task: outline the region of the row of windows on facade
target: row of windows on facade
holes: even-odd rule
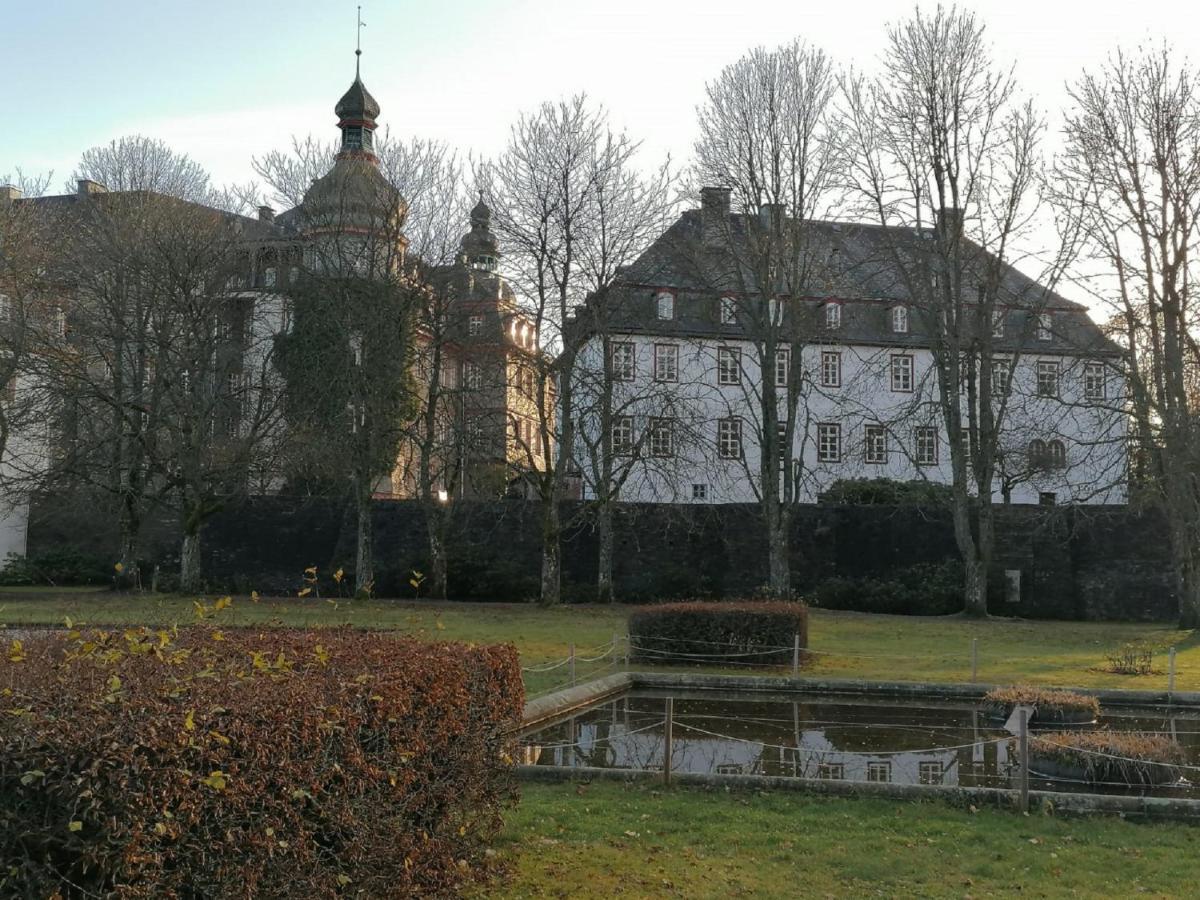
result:
[[[675,344],[654,344],[653,374],[655,382],[677,382],[679,377],[679,346]],[[722,385],[741,384],[743,375],[742,351],[738,348],[720,347],[717,353],[717,384]],[[636,376],[636,345],[631,342],[612,343],[611,365],[614,381],[634,381]],[[891,354],[889,366],[891,391],[911,393],[914,388],[914,357],[908,353]],[[1054,360],[1037,361],[1036,393],[1043,397],[1059,397],[1062,363]],[[838,388],[842,386],[842,351],[821,351],[818,383],[821,387]],[[1083,371],[1083,391],[1085,399],[1094,400],[1105,399],[1106,373],[1104,363],[1086,362]],[[1008,392],[1011,364],[1008,360],[993,360],[991,372],[992,393],[1002,395]],[[790,378],[791,349],[782,348],[775,351],[774,382],[777,387],[786,387]]]
[[[739,321],[739,301],[736,297],[725,296],[719,299],[719,320],[722,325],[736,325]],[[673,320],[675,316],[675,293],[668,291],[660,291],[655,296],[656,317],[661,320]],[[893,333],[904,334],[909,333],[909,311],[907,306],[898,303],[890,308],[890,325]],[[839,329],[842,324],[842,302],[827,302],[824,306],[824,322],[827,329]],[[1053,339],[1053,319],[1051,313],[1040,313],[1037,317],[1036,336],[1038,340],[1048,341]],[[1005,336],[1005,314],[1001,309],[992,314],[992,336],[999,338]],[[778,300],[773,299],[768,302],[768,320],[777,324],[781,307]]]
[[[487,384],[485,367],[476,361],[465,361],[462,365],[462,384],[466,390],[483,390]],[[513,379],[518,390],[523,395],[530,398],[536,397],[537,374],[531,366],[520,365],[515,368]],[[457,386],[456,369],[452,366],[444,366],[441,371],[440,382],[443,388],[452,389]]]
[[[645,436],[646,451],[650,457],[669,458],[676,454],[675,421],[668,417],[651,417]],[[743,454],[743,420],[739,417],[729,417],[717,420],[716,442],[719,458],[740,459]],[[1034,439],[1029,445],[1028,452],[1031,467],[1037,469],[1053,469],[1066,467],[1066,449],[1062,441]],[[817,461],[827,463],[843,462],[843,431],[841,423],[818,423],[817,428]],[[890,439],[888,429],[881,425],[866,425],[863,434],[863,463],[885,465],[890,455]],[[913,462],[928,467],[939,463],[939,436],[936,426],[919,426],[913,429]],[[633,416],[622,416],[614,418],[612,428],[612,445],[614,454],[626,456],[633,454],[636,444]],[[778,423],[778,449],[782,460],[787,437],[785,423]]]
[[[533,349],[536,345],[537,338],[536,329],[527,322],[514,318],[509,323],[509,335],[513,343],[525,349]],[[484,315],[475,314],[468,317],[468,335],[474,337],[482,335],[484,326]]]

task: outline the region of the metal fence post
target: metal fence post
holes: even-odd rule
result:
[[[793,651],[793,677],[798,677],[800,665],[800,635],[797,633],[794,634]]]
[[[972,646],[971,650],[972,662],[972,669],[971,682],[976,683],[978,679],[978,638],[972,638]]]
[[[1173,699],[1173,695],[1175,690],[1176,662],[1176,649],[1173,645],[1169,650],[1168,692],[1168,696],[1169,700]]]
[[[573,688],[576,684],[576,651],[575,644],[571,642],[570,646],[569,663],[570,684]]]
[[[663,767],[663,779],[665,785],[669,785],[671,777],[671,762],[673,742],[673,698],[667,698],[665,702],[664,754]]]
[[[1019,755],[1020,769],[1019,792],[1020,797],[1019,804],[1019,810],[1024,813],[1029,811],[1029,769],[1030,765],[1028,741],[1028,710],[1022,706],[1019,711]]]

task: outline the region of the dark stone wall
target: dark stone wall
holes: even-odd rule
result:
[[[997,536],[989,604],[994,613],[1031,618],[1169,620],[1176,616],[1176,603],[1164,522],[1157,514],[1120,507],[1011,507],[996,508]],[[750,594],[767,581],[764,532],[756,506],[628,504],[614,508],[617,540],[614,574],[619,596],[631,602],[678,596],[733,596]],[[214,590],[287,594],[301,588],[304,568],[316,565],[323,575],[353,566],[355,531],[351,510],[335,499],[257,498],[213,517],[204,531],[204,572]],[[795,509],[792,531],[792,570],[796,589],[804,592],[829,576],[885,578],[896,569],[958,557],[949,512],[943,508],[813,505]],[[540,568],[540,507],[533,502],[511,501],[455,503],[451,508],[450,595],[460,599],[520,600],[537,597]],[[410,598],[412,571],[427,571],[426,519],[418,502],[381,500],[375,507],[377,594]],[[117,543],[111,512],[100,506],[57,497],[34,505],[28,542],[31,556],[51,546],[71,544],[94,554],[110,554]],[[594,592],[597,545],[594,523],[585,504],[564,503],[564,594],[569,601],[590,601]],[[142,528],[146,572],[157,566],[168,587],[178,564],[178,524],[167,515],[156,514]],[[1005,571],[1020,570],[1020,597],[1013,603],[1006,590]]]

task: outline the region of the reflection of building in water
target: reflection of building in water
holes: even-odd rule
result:
[[[901,784],[955,785],[980,783],[1006,771],[1008,762],[1007,745],[976,733],[978,742],[953,749],[906,750],[890,752],[838,749],[822,729],[808,729],[767,741],[746,740],[700,733],[677,721],[673,738],[671,769],[677,772],[787,776],[803,778]],[[643,720],[628,724],[622,721],[575,721],[555,730],[553,739],[543,734],[543,751],[527,753],[526,758],[544,765],[570,767],[583,766],[658,771],[663,767],[664,740],[662,723]]]

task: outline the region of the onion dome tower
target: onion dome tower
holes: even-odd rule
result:
[[[302,202],[306,230],[309,234],[336,232],[378,233],[394,231],[399,242],[406,243],[399,231],[408,207],[398,191],[381,173],[373,139],[381,107],[361,80],[360,64],[361,50],[356,50],[356,71],[354,81],[337,103],[334,109],[342,135],[340,147],[331,170],[312,184]]]
[[[498,242],[490,229],[491,210],[484,201],[481,193],[479,201],[470,213],[471,230],[460,241],[460,258],[474,268],[490,272],[495,272],[500,256]]]

